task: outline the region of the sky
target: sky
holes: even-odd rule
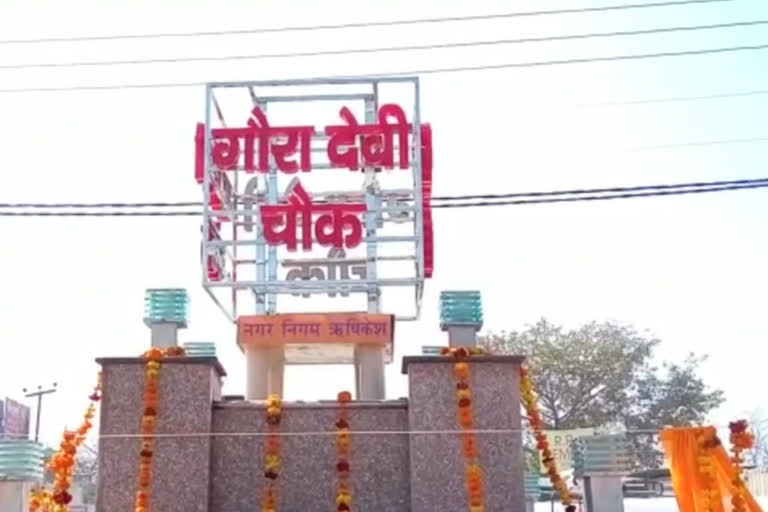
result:
[[[203,86],[42,92],[32,89],[86,85],[197,82],[387,73],[442,67],[539,61],[762,44],[768,43],[765,26],[475,48],[272,60],[44,69],[7,69],[10,64],[210,55],[214,56],[547,36],[768,19],[768,4],[761,0],[734,1],[651,9],[397,27],[195,38],[0,45],[0,145],[4,182],[0,202],[197,201],[203,196],[193,178],[193,127],[205,114]],[[767,405],[759,381],[768,352],[764,311],[768,296],[768,246],[764,234],[767,192],[761,189],[728,193],[592,203],[435,210],[436,277],[427,283],[422,320],[396,326],[396,362],[387,368],[387,395],[394,398],[408,394],[398,358],[447,341],[438,325],[437,300],[441,289],[480,289],[484,296],[485,330],[520,329],[542,317],[569,327],[594,320],[623,321],[662,339],[657,361],[679,361],[690,351],[710,356],[701,372],[709,385],[725,390],[727,402],[711,419],[720,423]],[[766,177],[767,142],[657,148],[662,145],[765,137],[768,94],[700,101],[608,105],[604,103],[768,90],[768,50],[684,57],[421,75],[422,118],[434,128],[434,195],[475,194]],[[56,442],[62,428],[78,424],[97,374],[96,357],[138,355],[149,346],[149,332],[142,322],[144,289],[155,287],[187,287],[191,296],[190,324],[181,341],[216,341],[220,360],[228,372],[225,393],[241,394],[245,385],[245,360],[235,344],[234,330],[201,288],[199,218],[2,218],[0,222],[2,282],[0,289],[0,394],[20,399],[22,388],[58,382],[58,392],[45,398],[41,429],[43,441]],[[346,1],[265,3],[213,2],[15,2],[1,0],[0,40],[128,33],[179,32],[453,16],[630,3],[613,0],[485,1],[367,3]],[[325,399],[353,386],[352,367],[291,368],[286,373],[287,399]]]

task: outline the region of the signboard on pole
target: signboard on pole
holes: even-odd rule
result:
[[[580,428],[582,429],[556,430],[544,431],[559,470],[563,471],[567,471],[573,468],[573,464],[572,441],[582,437],[594,435],[596,429],[590,428]]]
[[[9,437],[15,439],[24,439],[28,437],[30,425],[30,408],[25,405],[6,397],[4,407],[2,427],[2,432],[5,437]]]
[[[206,91],[206,121],[197,126],[195,140],[195,179],[202,187],[204,203],[201,248],[203,287],[232,323],[243,313],[270,314],[307,310],[301,299],[314,298],[312,312],[322,313],[329,310],[327,297],[335,300],[337,310],[380,313],[383,294],[398,321],[419,319],[425,281],[433,275],[434,259],[431,206],[432,184],[432,132],[429,123],[421,122],[418,80],[415,76],[386,78],[325,79],[209,84]]]

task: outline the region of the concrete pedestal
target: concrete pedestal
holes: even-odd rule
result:
[[[246,400],[265,400],[269,394],[275,394],[282,397],[283,393],[285,358],[283,346],[274,347],[248,346],[245,348],[246,370]]]
[[[535,500],[528,498],[526,498],[525,505],[525,512],[535,512],[535,504],[536,504]]]
[[[165,512],[230,512],[258,510],[265,483],[263,471],[267,426],[263,404],[246,401],[217,401],[223,370],[214,358],[175,358],[164,361],[160,370],[159,403],[152,475],[153,510]],[[410,385],[410,399],[375,402],[352,401],[346,408],[351,431],[349,457],[353,510],[376,512],[466,512],[468,507],[462,440],[457,420],[453,359],[438,357],[407,357],[404,362]],[[480,461],[485,473],[485,512],[524,511],[523,460],[520,424],[518,372],[522,357],[491,356],[469,358],[476,429],[497,431],[476,434]],[[143,409],[144,361],[137,358],[99,360],[104,372],[99,451],[98,512],[132,511],[138,476],[141,441],[138,435]],[[327,512],[333,505],[336,489],[336,425],[340,408],[334,401],[315,403],[284,403],[280,431],[288,434],[280,439],[279,511]]]
[[[15,481],[0,481],[0,512],[27,512],[29,509],[28,500],[28,496],[33,484],[29,482]]]
[[[622,481],[622,476],[618,475],[592,475],[584,477],[585,496],[586,500],[587,508],[590,512],[624,512]]]
[[[386,396],[385,371],[385,362],[384,347],[377,345],[357,345],[355,349],[356,398],[359,400],[384,400]]]
[[[456,385],[453,370],[455,359],[437,356],[404,357],[404,371],[408,373],[409,391],[409,426],[411,430],[426,433],[410,436],[411,505],[410,512],[466,512],[467,501],[461,428],[457,420]],[[521,430],[519,368],[524,359],[520,356],[476,356],[467,359],[470,368],[471,392],[475,426],[476,430],[494,430],[499,432],[476,434],[480,463],[484,469],[486,505],[485,512],[506,512],[523,510],[525,502],[523,475],[524,471]],[[428,434],[436,430],[442,433]]]
[[[150,324],[151,336],[151,346],[162,349],[172,347],[178,345],[178,333],[179,325],[176,323],[162,322],[164,323],[154,323]]]
[[[152,510],[167,512],[208,512],[211,448],[212,398],[220,395],[219,382],[225,373],[215,358],[196,357],[192,358],[174,358],[164,361],[160,370],[159,387],[159,401],[156,432],[161,436],[155,439],[153,462]],[[138,484],[139,453],[141,449],[140,425],[143,414],[143,401],[145,378],[144,360],[138,358],[114,358],[97,360],[103,367],[103,395],[101,403],[98,460],[99,473],[96,512],[134,511],[135,494]]]
[[[475,347],[477,344],[477,326],[454,326],[450,325],[445,328],[448,334],[449,342],[449,347]]]

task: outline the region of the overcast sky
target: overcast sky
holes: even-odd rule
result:
[[[422,320],[397,326],[397,360],[388,369],[388,397],[407,395],[398,358],[445,339],[438,327],[437,300],[440,289],[482,289],[487,330],[518,329],[543,317],[570,326],[593,320],[625,321],[662,338],[658,360],[680,360],[689,350],[711,356],[702,373],[710,385],[724,389],[728,401],[713,420],[720,422],[766,404],[761,382],[766,358],[768,283],[765,190],[593,203],[444,210],[435,211],[436,274],[428,283]],[[472,194],[766,177],[767,142],[652,148],[646,146],[765,137],[768,95],[636,105],[599,106],[595,103],[768,90],[768,50],[700,56],[422,76],[422,118],[434,125],[435,195]],[[199,218],[1,218],[2,252],[0,394],[20,398],[22,388],[58,381],[60,392],[46,398],[42,428],[44,440],[55,442],[64,426],[78,423],[97,373],[96,356],[136,356],[149,346],[149,332],[141,322],[145,287],[187,287],[191,296],[191,323],[181,340],[214,341],[227,372],[226,393],[244,392],[244,359],[235,345],[234,331],[200,287]],[[204,88],[196,87],[91,91],[0,93],[1,202],[154,201],[200,201],[202,193],[192,178],[194,125],[204,117]],[[263,53],[544,36],[768,19],[768,4],[762,0],[736,0],[703,5],[429,25],[261,35],[0,46],[0,64]],[[476,48],[279,60],[53,69],[0,69],[0,89],[260,79],[392,72],[451,66],[506,63],[766,44],[765,26],[743,28]],[[0,39],[230,29],[477,14],[627,3],[617,0],[398,2],[370,4],[350,1],[255,3],[235,2],[108,2],[16,2],[0,1]],[[338,390],[353,388],[351,367],[289,368],[285,392],[290,399],[332,398]]]

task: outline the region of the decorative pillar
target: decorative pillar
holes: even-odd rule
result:
[[[220,381],[226,374],[217,359],[209,357],[179,357],[164,359],[161,364],[158,391],[160,405],[157,411],[151,486],[153,510],[165,512],[209,512],[213,401],[220,393]],[[107,358],[97,360],[103,371],[103,391],[100,416],[98,460],[99,471],[96,512],[134,511],[135,507],[135,494],[138,487],[140,453],[142,449],[140,426],[144,411],[145,361],[141,358]]]
[[[355,373],[357,381],[356,386],[358,400],[384,400],[386,391],[385,378],[385,362],[384,347],[373,344],[360,344],[355,347]]]
[[[572,449],[574,456],[574,471],[577,478],[583,478],[584,482],[586,504],[589,512],[624,512],[622,479],[629,471],[631,462],[629,442],[625,435],[600,435],[580,438],[572,442]]]
[[[185,289],[147,289],[145,293],[145,309],[144,322],[151,330],[151,347],[166,348],[178,345],[178,329],[187,327],[188,305],[188,296]]]
[[[483,326],[483,318],[481,296],[479,291],[443,291],[440,295],[440,324],[442,331],[447,331],[449,339],[449,347],[475,347],[477,343],[476,334]]]
[[[29,510],[29,491],[44,481],[44,449],[41,444],[27,439],[3,439],[0,433],[0,512],[12,511],[13,512]]]
[[[460,426],[457,417],[456,383],[454,373],[455,359],[443,356],[406,356],[403,361],[404,371],[408,376],[408,430],[419,433],[409,436],[410,478],[410,512],[466,512],[468,508],[465,471],[466,465]],[[475,429],[482,432],[475,434],[479,463],[484,473],[485,512],[516,512],[525,510],[525,495],[523,481],[524,464],[522,444],[519,370],[524,358],[520,356],[505,355],[501,356],[474,356],[467,359],[471,383],[470,387]]]
[[[246,387],[245,396],[246,400],[262,400],[266,399],[269,393],[270,361],[269,347],[249,345],[244,347],[246,363]]]

